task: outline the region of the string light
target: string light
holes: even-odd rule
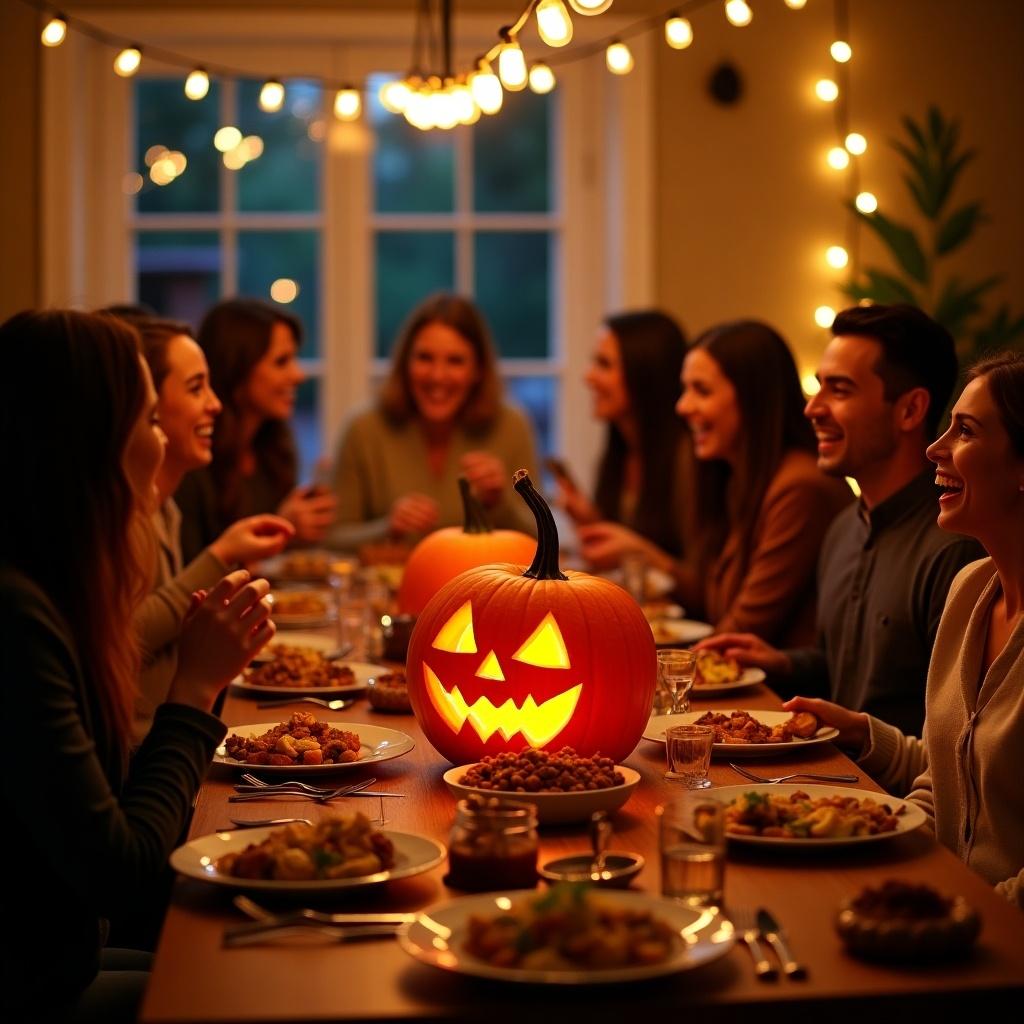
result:
[[[511,37],[500,50],[498,58],[498,75],[503,86],[510,91],[520,91],[525,88],[528,78],[527,68],[523,52],[517,41]]]
[[[838,98],[839,92],[839,88],[836,82],[830,79],[819,79],[815,86],[815,92],[818,98],[824,102],[833,102]]]
[[[142,176],[136,172],[131,172],[123,176],[122,183],[122,190],[125,195],[134,195],[141,191],[144,184],[144,180]]]
[[[297,296],[299,292],[298,284],[293,279],[285,278],[278,278],[270,285],[270,294],[272,299],[279,304],[287,304],[293,301]]]
[[[854,132],[848,134],[845,138],[845,147],[849,153],[859,156],[863,154],[867,148],[867,140],[862,134]]]
[[[543,42],[552,47],[558,48],[564,46],[570,42],[573,36],[573,24],[562,0],[540,0],[535,10],[538,32]]]
[[[829,149],[826,159],[828,163],[833,169],[840,170],[844,169],[849,165],[850,157],[845,148],[837,146]]]
[[[233,126],[223,126],[215,133],[213,141],[215,148],[222,153],[226,153],[236,148],[242,140],[242,135],[238,128]]]
[[[858,194],[855,199],[855,205],[857,210],[862,213],[867,214],[875,212],[878,207],[878,202],[876,196],[872,193],[868,191],[863,191]]]
[[[426,131],[434,126],[432,105],[429,98],[429,92],[425,87],[421,87],[412,93],[406,106],[404,114],[408,122],[419,129]]]
[[[536,62],[531,65],[529,73],[529,87],[535,94],[545,94],[550,92],[554,89],[556,82],[554,74],[550,67],[542,62]]]
[[[801,386],[805,395],[811,397],[820,391],[821,385],[814,370],[805,370],[801,376]]]
[[[406,81],[399,79],[384,83],[378,91],[378,98],[384,108],[392,114],[398,114],[403,112],[410,95],[410,88]]]
[[[606,49],[606,63],[608,70],[617,75],[624,75],[629,73],[633,70],[635,62],[631,52],[626,44],[620,41],[614,41]]]
[[[674,49],[681,50],[690,46],[693,40],[693,34],[692,27],[688,19],[673,14],[665,22],[664,31],[667,44]]]
[[[237,146],[246,154],[248,161],[254,160],[260,157],[264,150],[264,144],[262,138],[254,135],[244,137]]]
[[[202,99],[208,94],[209,88],[209,78],[206,72],[202,67],[198,67],[191,72],[186,79],[184,89],[186,95],[189,99],[197,101]]]
[[[467,125],[475,123],[480,119],[481,113],[467,84],[461,81],[456,81],[451,88],[452,105],[456,115],[456,119],[459,124]]]
[[[43,45],[51,48],[59,46],[63,42],[66,37],[67,31],[67,21],[63,15],[58,15],[51,18],[44,27],[41,33],[41,41]]]
[[[127,78],[133,76],[137,71],[141,63],[142,56],[140,48],[136,46],[131,46],[123,49],[118,53],[113,65],[115,73],[121,77]]]
[[[612,6],[613,0],[568,0],[570,7],[579,14],[585,16],[595,16],[605,12]]]
[[[494,74],[488,61],[480,60],[479,69],[470,76],[469,85],[474,100],[484,114],[492,115],[497,113],[501,108],[503,101],[503,89],[498,76]]]
[[[825,259],[828,265],[836,269],[841,269],[847,265],[849,260],[849,256],[847,251],[844,247],[836,245],[828,248],[825,254]]]
[[[838,63],[846,63],[852,58],[852,48],[846,41],[840,40],[835,40],[830,47],[830,53],[834,61]]]
[[[806,5],[807,0],[784,0],[788,8],[795,10],[802,10]]]
[[[831,327],[836,317],[836,312],[831,306],[823,305],[816,308],[814,312],[814,318],[815,322],[818,326],[826,329]]]
[[[737,27],[744,27],[750,24],[752,20],[752,11],[746,0],[726,0],[725,7],[725,14],[728,21],[733,25]]]
[[[359,117],[361,110],[361,97],[359,91],[349,86],[339,90],[336,94],[334,102],[334,112],[336,117],[343,121],[354,121]]]
[[[261,110],[268,113],[278,112],[282,108],[285,97],[285,87],[281,82],[275,79],[270,79],[265,82],[261,88],[258,103]]]

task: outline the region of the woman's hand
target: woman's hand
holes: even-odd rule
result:
[[[320,542],[333,522],[336,500],[335,495],[319,487],[297,488],[288,495],[278,509],[278,515],[290,521],[294,527],[294,535],[297,540],[308,543]]]
[[[747,633],[720,633],[701,641],[692,647],[695,651],[708,650],[715,651],[727,658],[733,658],[741,665],[762,668],[765,672],[778,676],[784,676],[792,674],[792,663],[788,655],[772,646],[756,635]]]
[[[278,516],[266,514],[240,519],[227,528],[210,546],[210,550],[220,561],[229,566],[254,562],[279,554],[297,531],[289,520]]]
[[[577,532],[580,544],[580,553],[594,568],[604,568],[618,566],[624,553],[638,551],[650,556],[652,551],[657,550],[638,534],[624,526],[606,521],[580,526]]]
[[[556,504],[563,508],[577,526],[593,524],[599,522],[601,518],[599,511],[589,498],[572,483],[555,474],[555,480],[559,490],[559,495],[556,499]]]
[[[251,660],[274,635],[276,626],[269,618],[271,607],[266,598],[270,588],[266,579],[252,580],[248,571],[238,570],[227,575],[208,593],[197,592],[183,624],[178,650],[177,670],[168,695],[169,702],[186,704],[208,712],[219,693]]]
[[[389,528],[392,534],[399,536],[410,533],[427,533],[434,529],[439,520],[439,504],[428,496],[417,493],[411,493],[396,500],[389,515]]]
[[[870,735],[870,719],[866,713],[852,711],[832,702],[814,698],[796,696],[782,704],[785,710],[795,713],[805,711],[815,715],[826,725],[836,728],[840,732],[837,741],[840,745],[860,752],[867,745]]]
[[[473,451],[465,454],[460,461],[460,471],[470,484],[481,503],[486,507],[491,507],[499,501],[509,486],[511,477],[503,461],[492,453],[484,451]]]

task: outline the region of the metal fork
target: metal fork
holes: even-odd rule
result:
[[[859,780],[859,775],[839,774],[822,774],[798,772],[776,777],[761,777],[738,765],[730,762],[729,767],[752,782],[767,784],[778,784],[794,779],[804,779],[823,782],[854,783]]]
[[[261,709],[272,708],[278,708],[296,703],[308,703],[323,707],[333,711],[343,710],[355,703],[355,698],[338,699],[330,701],[315,697],[304,696],[287,699],[279,699],[258,702],[256,706]]]
[[[229,797],[229,802],[243,802],[255,799],[264,799],[278,795],[300,797],[315,800],[322,803],[366,789],[377,780],[371,779],[351,785],[343,786],[331,791],[323,790],[312,792],[304,788],[289,785],[275,786],[258,786],[246,787],[242,792],[237,792]]]
[[[739,935],[749,951],[754,963],[755,974],[759,980],[767,981],[778,980],[778,971],[767,957],[760,944],[761,933],[756,923],[754,912],[751,908],[730,907],[728,913]]]
[[[237,895],[233,901],[235,907],[256,921],[264,923],[289,923],[299,918],[321,924],[357,926],[367,924],[398,925],[410,922],[416,919],[417,915],[410,913],[328,913],[306,908],[297,909],[280,914],[276,914],[244,895]]]
[[[244,783],[256,788],[267,789],[299,788],[313,795],[320,795],[331,792],[331,788],[315,786],[298,780],[288,780],[284,782],[276,783],[268,782],[250,773],[243,773],[241,777]],[[371,784],[377,780],[372,778],[365,783]],[[235,787],[239,791],[245,791],[239,787]]]

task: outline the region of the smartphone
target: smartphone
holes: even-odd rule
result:
[[[546,467],[559,482],[568,489],[578,491],[579,489],[575,481],[563,460],[555,457],[548,457],[545,461]]]

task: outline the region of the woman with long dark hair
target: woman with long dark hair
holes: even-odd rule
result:
[[[297,542],[315,543],[322,540],[333,518],[334,499],[316,488],[297,488],[297,458],[289,421],[294,409],[297,388],[304,378],[296,360],[303,333],[298,319],[271,305],[255,299],[237,298],[220,302],[205,315],[196,337],[208,363],[212,387],[224,405],[213,438],[213,458],[209,467],[188,474],[174,496],[182,515],[181,533],[183,557],[189,562],[212,543],[237,519],[261,513],[275,513],[293,523]]]
[[[679,502],[681,479],[680,446],[684,430],[674,411],[680,390],[679,377],[686,346],[684,335],[673,319],[658,310],[614,314],[605,319],[585,380],[592,392],[594,416],[607,424],[606,440],[592,502],[567,478],[556,473],[563,506],[579,527],[600,522],[621,523],[675,558],[681,554]]]
[[[101,968],[114,965],[101,948],[107,920],[129,911],[151,892],[188,820],[195,795],[225,727],[209,712],[218,693],[272,636],[266,581],[250,581],[246,572],[231,573],[206,594],[197,594],[181,636],[177,672],[145,742],[128,763],[139,656],[132,626],[133,613],[147,589],[151,554],[146,526],[156,502],[155,479],[166,444],[156,418],[156,395],[133,328],[109,316],[57,311],[19,314],[0,326],[0,354],[15,386],[0,409],[0,477],[25,500],[4,502],[0,511],[0,605],[3,717],[10,764],[32,765],[32,786],[13,770],[3,773],[3,815],[9,834],[16,837],[18,882],[5,888],[5,917],[18,923],[16,941],[9,942],[4,959],[3,1001],[15,1018],[133,1020],[145,974],[130,971],[109,977]],[[41,415],[40,390],[27,382],[45,382],[46,408]],[[51,806],[41,807],[38,794],[58,795]]]
[[[706,617],[719,631],[743,630],[785,647],[814,639],[815,571],[819,549],[829,523],[852,495],[845,483],[824,477],[816,467],[814,434],[803,414],[804,401],[793,356],[783,339],[771,328],[756,321],[738,321],[713,328],[697,338],[685,357],[678,411],[691,431],[693,464],[687,472],[684,562],[673,561],[628,532],[597,534],[598,527],[584,528],[584,555],[600,558],[629,549],[644,550],[652,564],[675,573],[678,596],[690,615]]]
[[[396,538],[421,535],[439,527],[461,524],[464,515],[457,478],[464,475],[486,509],[493,526],[533,531],[532,517],[511,490],[512,473],[520,467],[536,472],[533,433],[523,413],[504,403],[494,350],[486,324],[476,305],[461,296],[441,293],[427,299],[409,316],[395,345],[391,369],[374,407],[353,417],[341,436],[332,481],[337,502],[337,522],[329,541],[340,546],[390,535]]]

